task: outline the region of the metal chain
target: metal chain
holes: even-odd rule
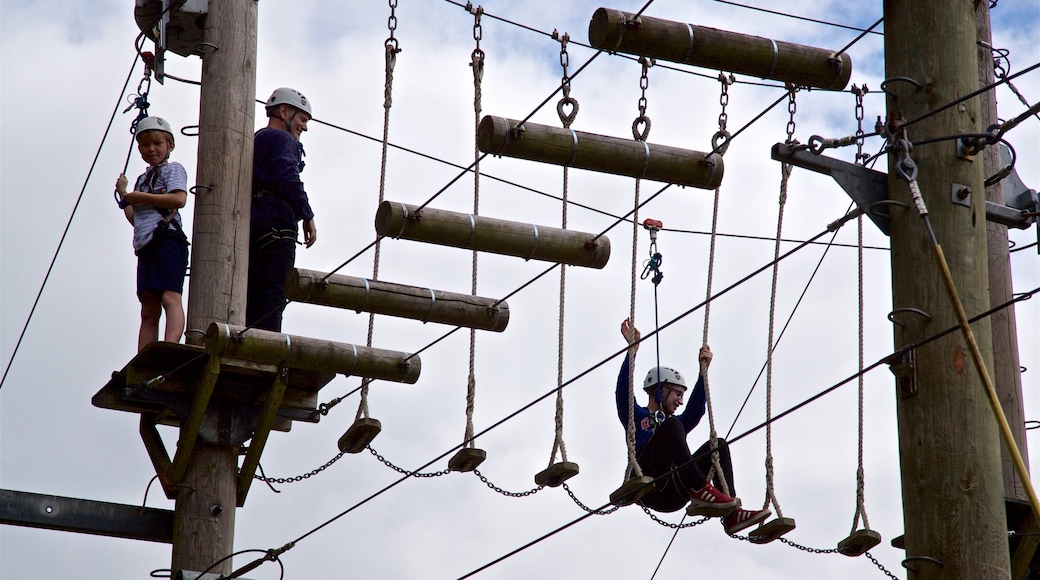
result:
[[[273,483],[282,484],[298,482],[309,478],[325,470],[341,458],[346,452],[340,452],[325,464],[305,474],[284,478],[271,478],[260,475],[254,474],[253,478],[269,484]]]
[[[788,84],[789,98],[788,103],[789,119],[786,130],[787,132],[787,144],[795,143],[794,136],[796,125],[794,118],[797,110],[797,107],[795,95],[797,91],[797,87]]]
[[[620,509],[620,506],[613,506],[604,510],[595,510],[587,506],[577,498],[567,483],[563,483],[562,486],[576,505],[586,512],[596,515],[608,515]]]
[[[539,486],[530,490],[522,492],[510,492],[499,487],[490,482],[478,469],[474,469],[473,472],[481,481],[491,489],[505,496],[518,498],[532,495],[542,490],[546,486]]]
[[[647,105],[646,90],[649,86],[648,75],[649,68],[653,65],[653,61],[645,57],[640,57],[639,62],[642,68],[639,84],[641,91],[641,95],[638,101],[638,108],[639,114],[632,124],[632,130],[634,139],[645,142],[648,136],[651,124],[650,120],[645,114]]]
[[[796,543],[781,536],[778,540],[797,549],[807,552],[817,554],[825,554],[840,553],[836,548],[825,549],[808,547]]]
[[[703,517],[699,520],[683,524],[677,524],[665,521],[656,516],[651,510],[644,506],[640,506],[647,515],[655,522],[662,526],[677,530],[691,528],[702,524],[712,519],[708,517]]]
[[[426,478],[442,476],[452,472],[450,469],[446,469],[436,472],[431,472],[423,473],[410,471],[397,466],[386,459],[370,446],[368,446],[368,449],[380,462],[401,474],[408,475],[413,477]]]
[[[866,84],[859,86],[853,85],[851,91],[855,96],[856,101],[855,108],[855,117],[857,121],[857,130],[855,134],[857,150],[855,161],[858,163],[865,163],[869,156],[863,153],[864,136],[863,125],[864,114],[863,97],[869,90]]]
[[[899,580],[899,578],[893,574],[888,570],[874,557],[869,552],[865,552],[865,556],[883,573],[892,580]]]
[[[569,54],[567,50],[567,45],[570,39],[569,34],[565,33],[559,39],[561,45],[560,58],[560,62],[562,69],[561,88],[563,96],[557,105],[557,111],[562,123],[565,128],[569,128],[575,119],[579,109],[578,101],[570,96],[571,87],[570,78],[568,74],[569,58]],[[566,107],[570,107],[570,112],[566,111]],[[557,33],[554,37],[559,37]],[[564,171],[568,169],[565,166]]]
[[[399,53],[397,40],[395,37],[395,33],[397,26],[397,19],[395,11],[399,0],[389,0],[390,15],[389,15],[387,24],[389,32],[389,36],[385,43],[389,45],[392,44],[395,51]]]
[[[728,115],[726,112],[726,108],[729,102],[729,96],[728,89],[729,85],[735,82],[735,76],[731,74],[728,77],[721,71],[718,78],[721,84],[721,90],[719,102],[721,106],[718,122],[719,128],[712,139],[712,152],[724,155],[728,148],[731,135],[727,130]]]

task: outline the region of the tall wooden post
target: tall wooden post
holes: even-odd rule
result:
[[[962,335],[955,332],[915,350],[916,386],[899,390],[897,405],[907,564],[912,579],[944,579],[1011,578],[998,429],[982,384]],[[914,119],[978,89],[974,0],[884,0],[887,103],[890,119]],[[987,310],[990,303],[987,287],[987,237],[982,158],[960,159],[955,139],[917,147],[910,153],[919,168],[918,181],[935,234],[947,258],[952,276],[968,317]],[[889,156],[889,197],[908,204],[906,208],[891,206],[892,279],[894,308],[915,308],[927,314],[900,313],[895,330],[896,348],[915,342],[958,324],[924,225],[913,205],[906,182],[898,174],[894,156]],[[905,135],[912,141],[980,132],[980,104],[976,97],[907,126]],[[986,364],[992,369],[990,320],[972,325]],[[968,203],[957,194],[967,187],[971,193]]]
[[[203,335],[193,330],[205,330],[212,321],[244,325],[254,116],[257,9],[256,0],[210,0],[205,24],[205,42],[199,48],[203,55],[197,178],[186,340],[201,345]],[[233,552],[237,459],[240,442],[230,430],[232,410],[211,406],[176,498],[172,569],[202,571]],[[209,572],[230,573],[232,564],[229,558]]]

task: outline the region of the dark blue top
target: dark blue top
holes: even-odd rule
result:
[[[706,399],[703,378],[699,376],[683,412],[678,417],[684,426],[686,434],[697,426],[706,409]],[[651,416],[650,410],[646,407],[638,405],[633,396],[633,402],[635,429],[635,445],[636,449],[643,447],[653,435],[657,425]],[[623,358],[622,364],[616,387],[616,397],[618,416],[623,426],[627,429],[628,421],[628,358],[627,353]],[[637,381],[636,387],[640,386]]]
[[[255,133],[254,140],[251,220],[277,228],[296,229],[296,223],[300,220],[310,220],[314,218],[300,174],[302,167],[302,147],[289,131],[264,127]]]

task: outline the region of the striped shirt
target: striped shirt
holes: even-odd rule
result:
[[[137,179],[134,190],[149,193],[167,193],[175,191],[187,191],[187,176],[184,167],[176,162],[165,162],[159,165],[151,167]],[[150,242],[159,223],[171,210],[157,208],[149,203],[133,204],[134,231],[133,244],[135,252],[139,251]],[[170,229],[176,229],[182,225],[181,218],[178,213],[172,220],[177,223],[177,227],[171,223],[164,226]]]

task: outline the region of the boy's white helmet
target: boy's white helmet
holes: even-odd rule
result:
[[[168,133],[173,140],[174,134],[173,129],[169,122],[160,117],[154,116],[149,116],[139,120],[136,126],[136,134],[140,134],[149,130],[158,130]]]
[[[276,88],[267,101],[265,107],[268,111],[273,108],[283,104],[289,105],[307,113],[308,115],[312,115],[312,109],[309,99],[297,90],[286,87]]]
[[[651,369],[647,374],[643,386],[644,390],[648,390],[656,386],[660,383],[667,383],[685,387],[687,386],[685,380],[679,372],[669,367],[660,366]]]

